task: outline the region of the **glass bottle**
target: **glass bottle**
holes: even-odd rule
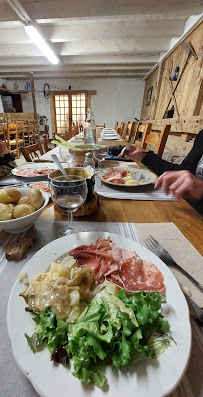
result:
[[[89,168],[95,172],[95,163],[93,158],[93,154],[91,152],[87,152],[85,155],[84,166],[84,167],[88,167]]]
[[[87,109],[86,120],[84,126],[84,143],[87,144],[95,144],[96,142],[96,124],[94,120],[94,115],[91,108],[89,108]]]

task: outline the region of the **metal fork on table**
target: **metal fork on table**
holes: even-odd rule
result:
[[[180,266],[176,263],[169,253],[151,236],[148,236],[145,242],[146,242],[146,244],[147,248],[157,255],[165,264],[179,270],[182,273],[202,292],[203,292],[203,286],[188,273]]]
[[[177,264],[168,252],[151,236],[149,235],[145,241],[146,243],[147,248],[155,254],[167,265],[179,270],[181,272],[197,287],[199,288],[202,293],[203,291],[203,286],[188,273],[181,267]],[[190,297],[184,290],[182,287],[182,290],[184,293],[187,300],[190,305],[190,308],[194,317],[199,325],[203,326],[203,311]]]

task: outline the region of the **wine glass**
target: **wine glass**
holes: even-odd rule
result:
[[[94,149],[93,147],[93,154],[96,159],[98,162],[98,173],[102,168],[102,161],[104,161],[108,153],[106,145],[97,145],[97,147],[96,145]]]
[[[73,157],[74,157],[70,152],[68,148],[64,147],[61,146],[59,149],[59,154],[62,161],[63,162],[67,164],[68,168],[70,167],[73,161]]]
[[[80,225],[75,226],[73,222],[73,212],[77,211],[84,203],[86,199],[87,195],[87,184],[85,179],[80,176],[72,175],[69,176],[69,180],[65,180],[64,176],[59,176],[51,180],[50,185],[50,190],[52,199],[54,203],[58,208],[67,212],[68,216],[68,223],[67,227],[61,229],[59,233],[60,236],[66,236],[78,232],[85,231]]]

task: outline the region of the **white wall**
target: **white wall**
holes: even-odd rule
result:
[[[35,80],[35,89],[38,91],[36,97],[37,112],[41,115],[46,115],[48,119],[48,123],[51,129],[50,105],[49,100],[45,100],[43,93],[43,87],[45,83],[48,83],[56,88],[51,87],[52,91],[59,89],[68,89],[68,86],[72,85],[72,90],[96,90],[97,94],[92,96],[92,106],[95,117],[96,124],[104,123],[105,121],[107,127],[114,127],[116,121],[123,122],[133,121],[134,117],[139,118],[141,113],[141,109],[145,83],[143,80],[135,79],[105,79],[91,79],[86,80],[80,79],[68,80]],[[27,94],[22,94],[23,112],[33,112],[31,92]],[[26,81],[17,81],[20,89],[24,89]],[[14,81],[8,81],[8,88],[13,88]]]

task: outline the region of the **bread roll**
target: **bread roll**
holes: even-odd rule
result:
[[[24,196],[19,199],[21,200],[18,200],[17,205],[21,204],[25,204],[25,203],[29,204],[29,200],[28,196]]]
[[[9,188],[5,187],[6,188],[0,189],[0,203],[8,204],[11,203],[15,203],[21,198],[21,194],[17,189],[13,188]]]
[[[16,205],[13,210],[13,211],[12,215],[14,219],[19,218],[32,214],[34,211],[35,213],[35,208],[34,208],[29,204],[18,204],[20,205]]]
[[[28,193],[29,202],[31,206],[32,206],[37,210],[42,207],[43,203],[44,203],[44,199],[42,194],[40,190],[36,188],[31,188]]]
[[[13,205],[11,204],[6,204],[0,203],[0,221],[11,220],[12,218]]]

